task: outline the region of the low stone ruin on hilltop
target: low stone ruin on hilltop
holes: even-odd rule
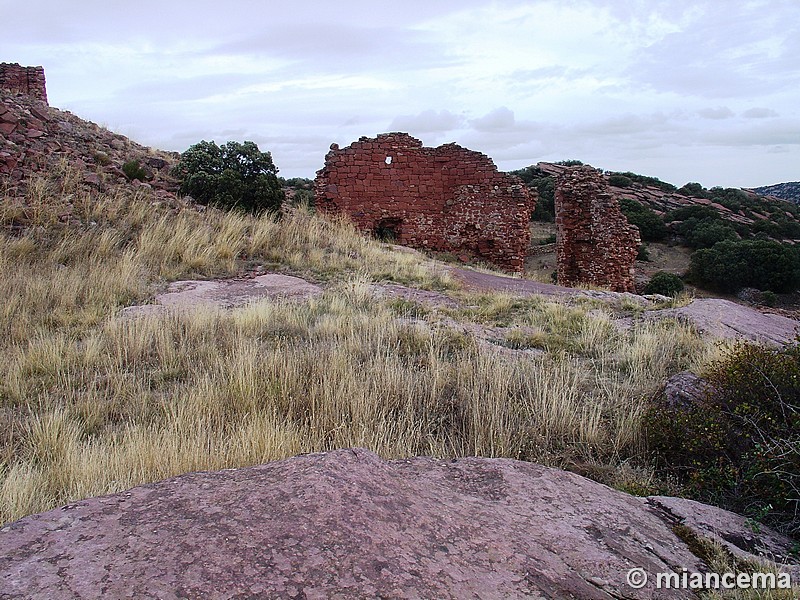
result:
[[[364,137],[343,150],[334,144],[326,157],[324,168],[318,172],[315,184],[317,208],[323,213],[345,213],[364,231],[380,237],[388,236],[398,243],[422,249],[452,252],[460,257],[481,259],[513,272],[521,272],[529,249],[530,235],[529,220],[536,201],[518,178],[499,172],[488,156],[451,144],[430,148],[423,147],[421,141],[403,133],[390,133],[371,138]],[[628,223],[600,173],[590,168],[570,170],[558,182],[559,203],[557,207],[558,237],[558,282],[569,286],[580,283],[604,286],[620,292],[634,291],[633,269],[640,242],[639,231]]]
[[[421,141],[403,133],[388,133],[372,138],[365,137],[343,149],[334,144],[325,159],[325,167],[318,172],[315,184],[317,209],[328,214],[344,213],[350,216],[359,228],[380,237],[388,237],[397,243],[423,249],[442,251],[484,260],[512,272],[522,272],[530,238],[529,220],[536,201],[519,178],[500,172],[486,155],[452,144],[447,144],[436,148],[424,147]]]
[[[42,101],[46,104],[48,102],[47,98],[45,74],[43,67],[39,66],[29,67],[23,67],[19,64],[5,63],[0,63],[0,88],[9,92],[26,96]]]

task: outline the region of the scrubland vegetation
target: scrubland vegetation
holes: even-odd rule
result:
[[[364,445],[385,457],[475,455],[523,459],[569,468],[632,493],[677,492],[691,488],[680,472],[665,468],[658,460],[677,450],[669,445],[685,433],[657,440],[660,454],[654,458],[648,427],[653,398],[670,375],[687,368],[703,374],[730,354],[730,348],[700,337],[690,326],[671,320],[634,322],[629,330],[615,326],[614,317],[643,310],[627,302],[615,305],[588,298],[559,301],[463,291],[443,267],[363,237],[347,222],[325,220],[302,208],[282,216],[244,214],[159,201],[151,192],[123,189],[104,195],[83,190],[64,165],[50,180],[34,180],[25,198],[6,196],[0,204],[0,293],[5,300],[0,313],[0,523],[89,496],[112,492],[188,471],[242,466],[314,451]],[[264,301],[229,311],[206,309],[132,316],[120,312],[123,307],[147,302],[164,283],[182,278],[230,276],[257,267],[301,275],[325,285],[325,294],[302,302]],[[374,284],[388,281],[445,292],[458,301],[457,308],[432,306],[374,294]],[[471,333],[477,326],[502,332],[497,344],[487,344]]]
[[[771,294],[796,292],[800,287],[800,252],[797,244],[800,239],[800,208],[792,203],[748,193],[740,189],[716,187],[707,189],[698,183],[688,183],[680,188],[655,178],[630,173],[607,172],[609,184],[619,188],[651,187],[667,194],[697,198],[701,203],[691,204],[659,214],[650,207],[632,198],[620,198],[620,208],[630,223],[638,227],[643,242],[638,259],[648,261],[647,243],[666,242],[692,249],[691,263],[683,276],[686,281],[700,288],[723,293],[735,293],[744,288],[754,288]],[[537,191],[539,200],[531,219],[545,222],[555,220],[555,178],[539,167],[532,166],[512,172]],[[730,211],[732,215],[743,218],[735,222],[720,211],[721,206]],[[562,161],[559,165],[582,164],[578,161]]]
[[[103,196],[81,191],[66,170],[50,181],[36,181],[25,199],[4,197],[0,243],[0,292],[5,300],[0,317],[0,521],[7,521],[83,497],[115,491],[182,472],[246,465],[306,452],[363,445],[387,457],[473,455],[511,457],[582,469],[612,483],[640,490],[653,483],[643,458],[641,420],[646,401],[668,374],[687,367],[700,367],[720,352],[686,326],[670,321],[638,325],[624,333],[611,325],[611,309],[592,302],[571,304],[460,291],[447,274],[413,254],[395,252],[361,236],[347,223],[322,220],[302,210],[281,218],[155,204],[152,196],[125,191]],[[257,264],[327,282],[324,296],[298,303],[265,301],[232,311],[203,310],[136,317],[120,316],[121,307],[146,302],[161,283],[180,278],[230,275]],[[382,280],[451,291],[465,308],[442,311],[375,297],[368,284]],[[538,348],[542,353],[497,353],[453,322],[508,327],[508,348]],[[60,221],[69,204],[72,217]]]

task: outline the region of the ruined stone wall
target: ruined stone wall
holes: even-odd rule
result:
[[[0,89],[6,90],[16,94],[20,94],[27,95],[47,103],[46,81],[43,67],[23,67],[18,64],[4,63],[0,63]]]
[[[479,258],[509,271],[522,272],[530,237],[529,220],[536,201],[519,178],[499,172],[490,158],[452,143],[435,148],[423,147],[421,141],[403,133],[390,133],[371,138],[364,137],[342,150],[335,143],[325,158],[325,167],[317,173],[315,185],[316,204],[319,211],[330,214],[345,213],[364,231],[393,238],[396,243],[422,249],[452,252],[463,258]]]
[[[564,171],[557,179],[555,204],[557,232],[556,250],[558,283],[564,285],[583,283],[603,286],[619,292],[634,292],[634,265],[640,243],[639,229],[629,224],[619,207],[619,201],[609,193],[607,182],[600,172],[590,167],[573,167]]]

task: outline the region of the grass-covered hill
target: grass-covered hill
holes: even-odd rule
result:
[[[753,481],[773,467],[796,466],[800,448],[783,402],[796,402],[782,382],[797,375],[795,351],[764,350],[777,361],[764,385],[750,389],[747,397],[780,389],[780,398],[758,431],[777,446],[765,448],[740,443],[737,454],[729,452],[730,437],[718,436],[713,446],[702,445],[704,427],[747,433],[758,414],[739,421],[713,399],[698,412],[686,413],[686,427],[672,431],[658,421],[660,392],[668,378],[687,370],[710,377],[726,391],[728,366],[740,356],[730,343],[719,343],[679,319],[647,319],[643,305],[623,296],[606,299],[584,295],[558,298],[469,291],[440,263],[364,237],[348,222],[325,219],[304,208],[260,215],[196,205],[154,185],[134,185],[124,174],[96,182],[85,174],[104,168],[70,152],[0,189],[0,523],[88,497],[191,471],[250,465],[312,451],[364,446],[387,458],[419,455],[508,457],[569,468],[633,493],[682,492],[726,505],[794,532],[798,524],[788,516],[794,476]],[[149,302],[166,284],[177,280],[244,277],[257,270],[297,275],[322,286],[323,294],[303,301],[268,300],[229,310],[210,308],[131,315],[124,308]],[[444,293],[451,301],[442,305],[380,293],[388,283]],[[495,332],[495,344],[483,343],[476,330]],[[762,461],[763,471],[749,469],[754,451]],[[691,301],[683,296],[668,303],[678,305]],[[709,480],[692,480],[693,471]]]

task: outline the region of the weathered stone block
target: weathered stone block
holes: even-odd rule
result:
[[[607,182],[600,172],[590,167],[581,166],[567,169],[557,178],[555,207],[557,216],[557,241],[556,246],[558,282],[563,285],[582,283],[608,287],[613,291],[634,292],[634,265],[641,241],[638,229],[630,224],[620,209],[618,200],[609,193]]]
[[[17,94],[27,95],[47,103],[47,97],[45,76],[43,67],[39,66],[35,67],[23,67],[19,64],[5,63],[0,63],[0,89],[4,89]]]

